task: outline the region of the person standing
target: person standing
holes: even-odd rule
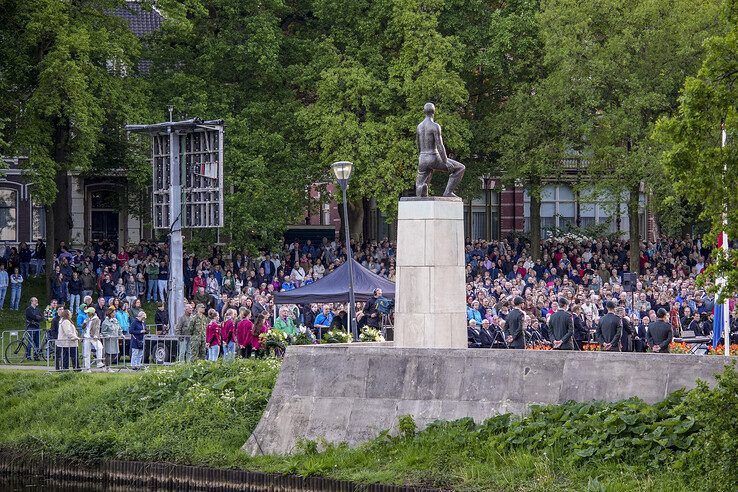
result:
[[[160,302],[164,302],[166,298],[167,289],[169,277],[169,267],[168,263],[164,258],[159,264],[159,269],[157,281],[158,291]]]
[[[553,349],[566,350],[574,350],[573,344],[574,326],[572,316],[567,309],[569,302],[563,295],[558,301],[559,309],[551,315],[548,323],[549,329],[553,337]]]
[[[505,320],[505,326],[507,333],[506,341],[509,348],[520,349],[525,349],[524,313],[522,312],[521,308],[524,302],[523,298],[517,295],[513,300],[513,308],[508,314]]]
[[[91,353],[94,349],[98,368],[105,366],[102,361],[103,357],[103,348],[100,340],[101,326],[101,322],[97,315],[94,307],[89,307],[84,310],[88,317],[83,324],[84,333],[83,348],[83,354],[84,368],[87,372],[91,370]]]
[[[597,337],[600,342],[601,350],[606,351],[619,352],[623,328],[622,321],[614,312],[616,306],[613,300],[609,300],[606,304],[607,313],[601,319],[597,327]]]
[[[112,365],[117,363],[119,351],[119,347],[118,343],[122,333],[119,324],[115,315],[116,310],[111,305],[107,310],[104,320],[101,325],[101,337],[104,343],[105,363],[109,370]]]
[[[187,361],[191,360],[191,333],[189,330],[193,309],[192,304],[186,303],[183,315],[176,321],[174,328],[174,333],[178,338],[178,362]]]
[[[239,349],[240,356],[243,358],[249,358],[251,353],[251,347],[249,344],[251,335],[253,328],[253,324],[251,320],[251,311],[247,308],[241,307],[239,311],[239,316],[238,321],[236,324],[236,339]]]
[[[157,335],[165,335],[169,333],[168,311],[164,302],[159,302],[157,305],[157,309],[155,313],[155,327]]]
[[[23,241],[20,245],[19,255],[20,271],[21,275],[25,278],[29,277],[30,268],[29,268],[32,256],[32,253],[27,243]]]
[[[633,340],[635,333],[633,325],[627,315],[624,307],[620,306],[616,308],[616,313],[621,319],[623,328],[621,338],[621,351],[626,352],[633,352]]]
[[[80,306],[82,288],[82,284],[78,274],[76,271],[74,271],[70,280],[68,281],[67,286],[68,299],[69,309],[74,313]]]
[[[232,360],[235,356],[236,341],[235,330],[236,328],[234,320],[236,313],[234,309],[230,308],[225,311],[225,321],[223,322],[221,336],[222,336],[223,352],[223,356],[224,360]]]
[[[143,309],[132,322],[130,327],[131,343],[131,367],[133,370],[137,370],[141,369],[143,363],[144,347],[144,339],[146,332],[145,321],[147,316]]]
[[[148,280],[147,285],[147,291],[146,298],[147,302],[156,301],[157,291],[158,286],[159,266],[158,262],[154,259],[150,259],[150,260],[147,264],[145,271]]]
[[[39,349],[40,341],[40,324],[43,319],[43,314],[38,306],[39,304],[37,297],[31,297],[29,305],[25,310],[26,330],[29,334],[34,350],[33,358],[37,360],[38,358],[34,351]],[[32,351],[31,344],[26,345],[26,359],[31,361]]]
[[[205,315],[205,304],[198,304],[195,313],[191,318],[189,324],[189,333],[191,333],[191,356],[193,360],[197,360],[204,359],[206,354],[205,345],[206,328],[208,323],[207,317]]]
[[[219,320],[219,315],[216,310],[211,308],[208,313],[209,322],[206,328],[207,361],[216,362],[219,356],[222,342],[221,331]]]
[[[56,343],[61,353],[61,361],[58,369],[65,370],[72,368],[79,369],[78,356],[78,345],[80,338],[76,329],[71,320],[71,311],[67,309],[63,309],[60,315],[61,319],[59,323],[58,337]]]
[[[8,288],[9,284],[9,276],[7,272],[3,263],[0,263],[0,310],[4,309],[4,303]]]
[[[10,277],[11,293],[11,302],[10,309],[18,311],[19,309],[20,302],[22,290],[22,284],[24,280],[23,276],[19,273],[19,268],[15,267],[13,273]]]
[[[667,321],[669,314],[664,308],[659,308],[657,312],[657,320],[649,325],[647,340],[648,345],[654,353],[669,353],[669,345],[673,338],[673,329],[671,324]]]

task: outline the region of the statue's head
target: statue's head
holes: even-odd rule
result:
[[[424,106],[423,111],[426,116],[433,116],[435,113],[435,107],[433,103],[427,102]]]

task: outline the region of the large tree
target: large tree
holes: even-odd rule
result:
[[[719,232],[725,230],[732,239],[738,238],[738,147],[735,142],[738,135],[738,9],[724,9],[724,16],[732,28],[724,35],[711,37],[705,43],[705,55],[699,72],[685,81],[681,93],[678,110],[673,116],[660,120],[656,129],[655,136],[668,147],[662,155],[662,162],[669,177],[673,179],[676,195],[686,197],[689,202],[702,210],[701,218],[709,222],[712,230],[711,238],[713,242]],[[725,277],[729,280],[725,294],[734,294],[738,292],[738,259],[734,249],[729,255],[718,257],[718,261],[708,271],[708,278]],[[726,127],[727,139],[726,146],[722,147],[721,134],[722,124]],[[727,227],[723,223],[723,213],[726,213]]]
[[[52,260],[59,240],[69,240],[70,227],[68,177],[68,171],[83,172],[91,168],[94,159],[103,149],[102,140],[120,131],[109,124],[117,115],[126,114],[138,100],[134,84],[124,75],[135,70],[139,46],[136,38],[121,19],[112,15],[113,9],[125,5],[124,0],[32,0],[4,0],[3,5],[3,21],[0,25],[0,71],[3,114],[9,118],[6,136],[9,151],[17,155],[26,155],[34,199],[38,203],[45,205],[47,230],[47,272],[52,273]]]
[[[455,37],[442,35],[438,21],[441,4],[431,4],[413,0],[391,0],[346,2],[335,0],[314,0],[311,38],[315,40],[314,54],[306,70],[316,78],[305,80],[303,91],[315,98],[301,113],[301,121],[306,129],[309,143],[316,152],[317,159],[325,168],[334,160],[352,160],[356,167],[351,181],[349,202],[352,219],[352,235],[358,235],[362,199],[374,197],[385,215],[394,216],[398,197],[413,186],[417,164],[414,131],[422,116],[422,107],[427,100],[436,103],[439,123],[444,126],[444,139],[449,151],[458,157],[467,156],[470,134],[462,113],[468,94],[460,76],[462,47]]]
[[[642,232],[639,227],[639,199],[642,182],[649,182],[651,171],[656,167],[656,157],[648,137],[658,117],[676,107],[679,88],[686,77],[696,71],[703,52],[702,41],[720,30],[719,13],[723,0],[696,2],[692,0],[549,0],[543,2],[540,18],[542,33],[546,47],[546,58],[554,73],[564,83],[563,90],[585,96],[580,100],[589,120],[582,133],[591,153],[589,171],[599,184],[608,187],[616,196],[627,191],[630,241],[630,269],[637,272]]]

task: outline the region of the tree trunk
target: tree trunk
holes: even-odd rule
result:
[[[640,266],[639,262],[640,250],[639,204],[640,188],[640,184],[636,184],[631,187],[628,202],[629,228],[629,243],[630,247],[629,258],[629,270],[634,273],[640,273]]]
[[[363,199],[359,198],[360,199],[349,200],[347,204],[348,205],[349,221],[349,230],[350,238],[360,244],[362,240],[364,216],[364,204]]]
[[[46,294],[49,303],[52,297],[52,291],[51,286],[54,273],[54,257],[55,247],[54,247],[56,240],[54,222],[55,218],[54,207],[53,205],[47,205],[43,208],[45,209],[46,237],[45,266],[46,282]]]
[[[533,260],[537,260],[541,258],[541,236],[540,232],[541,216],[540,214],[541,208],[540,187],[531,186],[530,201],[530,227],[531,253]]]
[[[51,223],[55,230],[55,238],[57,242],[64,241],[69,246],[72,226],[69,193],[69,179],[65,167],[62,162],[57,161],[57,171],[55,179],[57,190],[57,194],[53,205],[56,217],[56,222],[47,223],[47,229]]]

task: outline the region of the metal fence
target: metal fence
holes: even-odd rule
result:
[[[0,333],[0,359],[4,364],[45,366],[47,370],[63,371],[68,370],[99,370],[112,371],[137,369],[153,364],[162,365],[191,360],[191,336],[178,336],[145,334],[141,343],[132,343],[130,335],[111,337],[86,338],[80,337],[76,340],[61,340],[49,339],[46,332],[42,330],[8,330]]]

